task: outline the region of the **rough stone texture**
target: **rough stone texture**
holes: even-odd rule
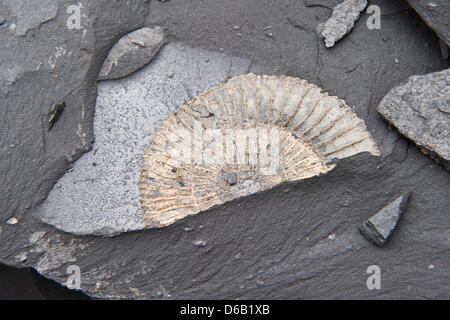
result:
[[[407,0],[411,7],[418,13],[428,26],[434,30],[439,37],[441,39],[450,47],[450,27],[449,23],[450,11],[450,2],[447,0],[435,0],[431,1],[425,0]]]
[[[443,40],[439,39],[439,43],[441,51],[442,56],[444,59],[448,59],[450,55],[450,49],[447,45]]]
[[[379,246],[383,246],[386,242],[397,225],[398,221],[406,208],[410,197],[410,192],[407,192],[389,204],[363,223],[363,224],[360,228],[361,233],[371,242]]]
[[[323,26],[320,26],[318,31],[320,36],[324,38],[325,40],[326,47],[331,47],[353,29],[355,23],[359,18],[361,12],[366,8],[367,4],[367,0],[345,0],[335,7],[331,16],[325,23]]]
[[[422,76],[411,76],[406,83],[392,89],[382,100],[377,108],[378,112],[382,114],[385,119],[399,130],[400,133],[412,140],[423,152],[428,154],[439,162],[442,162],[446,168],[450,170],[450,69],[439,72],[432,73]]]
[[[264,65],[264,70],[251,70],[268,74],[287,74],[305,79],[344,99],[366,123],[382,152],[381,158],[362,155],[340,161],[336,169],[324,176],[315,177],[293,185],[282,185],[272,190],[229,203],[162,229],[128,233],[112,238],[73,236],[39,222],[22,209],[29,203],[38,204],[70,164],[54,162],[56,156],[74,149],[80,140],[75,115],[81,113],[73,99],[63,99],[67,106],[50,132],[53,136],[38,164],[31,166],[40,146],[32,140],[41,130],[39,118],[64,96],[55,96],[61,86],[71,86],[73,62],[63,64],[68,70],[58,73],[62,81],[49,83],[42,73],[26,73],[28,86],[24,87],[24,78],[8,89],[15,94],[6,101],[1,96],[0,141],[22,138],[11,159],[0,151],[0,204],[3,209],[0,218],[0,262],[37,268],[43,275],[62,283],[68,281],[67,266],[75,264],[81,268],[83,290],[90,295],[99,297],[146,298],[295,298],[424,299],[429,298],[450,299],[448,207],[450,176],[443,167],[423,155],[387,125],[376,113],[376,105],[390,89],[415,74],[423,74],[448,68],[448,62],[442,60],[436,38],[404,1],[382,0],[372,2],[382,7],[382,30],[368,30],[362,22],[332,50],[327,50],[314,30],[318,20],[326,21],[330,10],[322,7],[307,7],[299,0],[271,1],[252,0],[244,1],[171,0],[166,2],[152,1],[146,25],[168,27],[169,36],[189,45],[247,59],[254,65]],[[374,210],[384,206],[398,190],[415,190],[400,227],[381,250],[368,243],[358,231],[358,225],[374,214]],[[2,58],[7,57],[9,70],[30,69],[37,65],[15,58],[22,56],[24,45],[47,52],[53,47],[45,43],[60,30],[66,32],[59,41],[72,34],[62,28],[67,17],[61,9],[61,21],[49,21],[41,25],[33,40],[30,29],[26,36],[29,43],[10,43],[15,36],[8,31],[9,13],[1,7],[0,13],[8,19],[0,28]],[[98,72],[113,42],[137,27],[122,27],[143,14],[143,7],[128,16],[131,7],[108,1],[99,5],[100,11],[91,11],[90,16],[111,17],[110,23],[96,25],[97,37],[92,40],[102,55],[94,64]],[[368,290],[366,268],[373,263],[381,266],[382,290]],[[166,90],[169,106],[173,90],[190,90],[183,87],[168,88],[162,85],[160,91]],[[20,221],[13,226],[5,222],[16,214]],[[270,25],[274,37],[265,37],[263,29]],[[98,74],[92,71],[86,81],[94,84]],[[29,108],[28,98],[40,100]],[[206,77],[203,73],[194,73],[192,79]],[[84,90],[95,93],[90,84]],[[173,67],[174,78],[180,71]],[[241,26],[239,31],[232,30],[235,25]]]
[[[112,79],[116,79],[127,76],[143,67],[150,62],[160,49],[163,44],[164,38],[163,30],[159,27],[151,28],[145,27],[134,31],[122,37],[113,47],[109,53],[99,73],[98,80]]]

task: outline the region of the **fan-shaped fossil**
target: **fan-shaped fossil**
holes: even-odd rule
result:
[[[168,225],[180,219],[233,199],[270,188],[282,182],[305,179],[331,170],[336,165],[330,161],[334,158],[345,158],[361,152],[369,152],[374,155],[379,155],[377,147],[363,123],[341,99],[321,93],[321,89],[298,78],[254,75],[249,74],[232,78],[226,82],[203,93],[181,107],[162,124],[145,153],[141,175],[141,207],[145,222],[149,226],[159,227]]]

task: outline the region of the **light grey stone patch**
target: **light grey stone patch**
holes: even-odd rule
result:
[[[450,68],[442,71],[428,74],[410,77],[406,83],[392,89],[388,93],[382,100],[377,108],[378,112],[391,124],[398,129],[401,134],[414,141],[423,152],[428,154],[438,162],[442,162],[447,169],[450,169]]]
[[[37,211],[37,217],[61,230],[77,234],[113,235],[123,232],[144,229],[145,227],[140,210],[139,177],[144,153],[161,122],[175,111],[177,107],[203,91],[222,82],[228,77],[247,72],[250,65],[249,61],[186,46],[175,42],[165,46],[156,60],[133,76],[114,81],[106,81],[99,83],[94,125],[95,141],[92,151],[83,155],[75,164],[73,169],[65,174],[58,182],[58,187],[54,187],[46,200]],[[174,75],[171,79],[166,76],[170,70],[174,70]],[[205,63],[205,57],[209,58],[209,63]]]
[[[360,228],[361,233],[365,236],[367,240],[374,244],[378,246],[383,246],[390,236],[396,227],[399,219],[405,210],[407,206],[411,193],[407,192],[398,198],[376,213],[376,214],[366,221],[363,224]]]
[[[100,71],[98,80],[115,79],[127,76],[132,73],[140,69],[151,61],[160,49],[163,44],[164,38],[164,34],[162,28],[158,27],[153,28],[143,27],[124,36],[113,46],[104,63]]]
[[[19,36],[25,36],[28,30],[38,26],[40,24],[50,20],[57,15],[58,7],[58,0],[5,0],[7,6],[11,11],[16,18],[17,19],[16,23],[15,34]]]
[[[348,33],[349,33],[358,19],[362,11],[366,8],[367,4],[367,0],[344,0],[343,2],[336,6],[333,10],[332,16],[323,25],[319,26],[318,32],[321,37],[325,39],[325,43],[326,47],[330,47],[334,46],[334,44]]]

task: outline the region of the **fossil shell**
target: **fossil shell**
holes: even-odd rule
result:
[[[282,182],[305,179],[331,170],[336,165],[330,161],[334,158],[345,158],[361,152],[369,152],[374,155],[379,155],[377,147],[366,128],[364,122],[355,115],[342,99],[321,93],[321,89],[298,78],[248,74],[232,78],[226,82],[203,93],[182,106],[161,125],[146,152],[141,173],[141,207],[145,223],[150,227],[162,227],[188,216],[233,199],[270,188]]]

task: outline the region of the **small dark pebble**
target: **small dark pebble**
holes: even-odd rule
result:
[[[373,216],[364,222],[360,228],[360,231],[368,241],[378,246],[384,245],[396,227],[399,219],[407,206],[411,193],[407,192],[389,204],[379,211]]]

